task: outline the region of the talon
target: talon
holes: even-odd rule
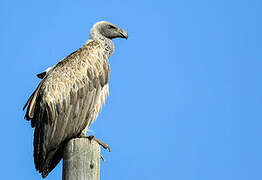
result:
[[[92,139],[94,139],[94,136],[92,135],[86,137],[90,140],[91,143]]]
[[[95,138],[94,139],[95,141],[105,149],[108,149],[109,152],[111,152],[111,148],[106,144],[102,142],[102,141]]]
[[[87,138],[91,141],[90,142],[93,140],[94,140],[101,146],[105,149],[108,149],[109,152],[111,152],[111,148],[106,144],[100,140],[95,138],[94,135],[85,136],[84,137],[81,133],[79,137],[82,138]]]
[[[100,159],[102,159],[103,163],[105,161],[102,155],[100,155]]]

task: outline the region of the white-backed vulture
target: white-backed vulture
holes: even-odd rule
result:
[[[31,121],[31,125],[34,129],[34,158],[35,168],[41,173],[43,178],[47,176],[52,171],[62,158],[63,151],[63,147],[68,140],[85,135],[88,128],[98,115],[98,113],[104,103],[109,91],[108,85],[110,70],[108,59],[112,54],[114,50],[113,38],[127,38],[128,36],[126,31],[106,21],[102,21],[95,24],[90,31],[90,39],[80,48],[56,64],[52,67],[47,69],[44,73],[38,74],[38,77],[42,79],[38,86],[25,104],[24,109],[27,108],[25,119]]]

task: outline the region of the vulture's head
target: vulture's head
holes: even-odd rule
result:
[[[93,26],[90,32],[90,38],[93,39],[97,37],[102,35],[103,36],[109,39],[118,38],[123,38],[127,39],[128,37],[128,33],[124,30],[119,28],[115,25],[106,21],[100,21],[93,25]]]

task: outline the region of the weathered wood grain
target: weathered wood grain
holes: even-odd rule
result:
[[[93,140],[91,141],[87,138],[76,138],[71,140],[66,144],[66,145],[64,149],[63,160],[63,180],[99,180],[100,168],[100,146],[97,142]]]

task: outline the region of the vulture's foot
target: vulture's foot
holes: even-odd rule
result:
[[[84,138],[88,138],[90,141],[93,140],[97,142],[97,143],[105,149],[108,149],[109,152],[111,152],[111,150],[109,146],[100,140],[95,138],[93,135],[88,135],[90,136],[84,136]],[[105,160],[103,159],[105,158],[101,157],[102,160]],[[80,135],[81,139],[83,136]]]

